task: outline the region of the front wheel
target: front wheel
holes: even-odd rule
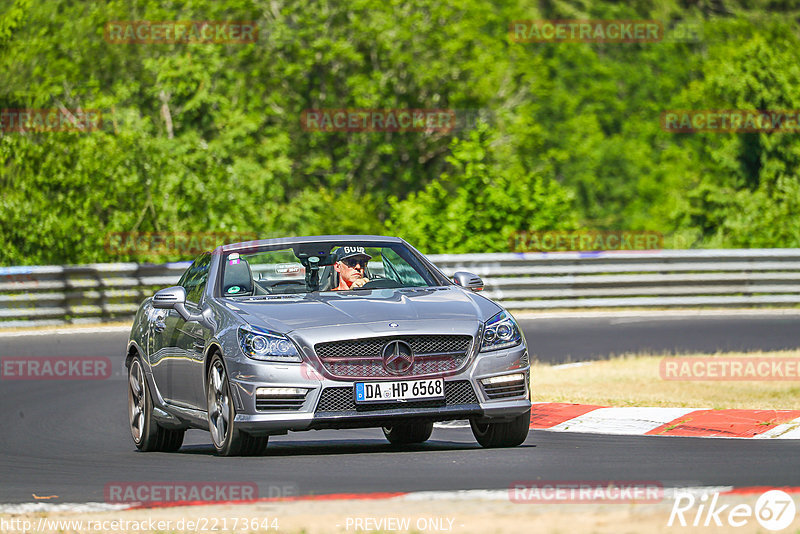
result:
[[[129,427],[136,447],[143,452],[173,452],[178,450],[182,445],[185,433],[185,429],[168,429],[160,426],[153,417],[153,402],[144,373],[141,357],[137,355],[131,362],[128,371],[128,399]]]
[[[473,434],[480,445],[486,448],[513,447],[519,445],[524,442],[527,437],[530,425],[530,409],[528,411],[509,422],[499,423],[478,423],[474,419],[470,419],[470,424]]]
[[[429,439],[432,433],[433,427],[433,421],[426,423],[406,423],[394,425],[390,427],[383,427],[383,432],[386,438],[391,444],[395,445],[412,444],[421,443]]]
[[[208,417],[209,427],[213,444],[218,454],[222,456],[251,456],[261,454],[267,446],[269,436],[252,436],[237,429],[235,423],[235,411],[231,397],[229,382],[222,359],[218,354],[213,357],[209,370],[207,385]]]

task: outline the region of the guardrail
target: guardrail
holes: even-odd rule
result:
[[[73,323],[91,323],[113,321],[131,320],[141,302],[159,288],[175,285],[190,262],[179,262],[162,264],[113,263],[66,266],[0,267],[0,327],[27,326]]]
[[[684,250],[625,252],[585,252],[430,255],[430,259],[449,275],[461,269],[481,275],[486,284],[485,295],[497,300],[510,309],[657,307],[783,306],[800,304],[800,249],[743,249],[739,250]],[[0,267],[0,327],[124,320],[130,320],[141,301],[159,288],[175,284],[189,262],[179,262],[160,265],[125,263],[66,266]]]

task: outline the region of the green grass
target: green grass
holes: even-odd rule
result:
[[[664,356],[640,355],[628,355],[575,367],[563,367],[534,363],[532,367],[532,390],[534,402],[557,402],[620,406],[650,406],[731,409],[800,409],[800,381],[781,381],[775,380],[743,381],[717,380],[695,381],[665,380],[661,378],[659,365]],[[684,355],[690,357],[800,358],[800,350],[789,351],[745,353],[727,353],[710,356],[700,354]]]

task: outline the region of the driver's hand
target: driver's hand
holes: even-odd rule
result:
[[[367,278],[363,277],[359,278],[352,282],[351,289],[355,288],[359,288],[363,286],[369,281]]]

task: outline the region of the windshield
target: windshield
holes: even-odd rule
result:
[[[273,246],[255,251],[239,252],[227,252],[223,256],[220,293],[226,297],[290,294],[299,294],[318,291],[351,291],[377,289],[427,287],[442,285],[445,281],[437,276],[404,245],[395,243],[364,243],[342,242]]]

